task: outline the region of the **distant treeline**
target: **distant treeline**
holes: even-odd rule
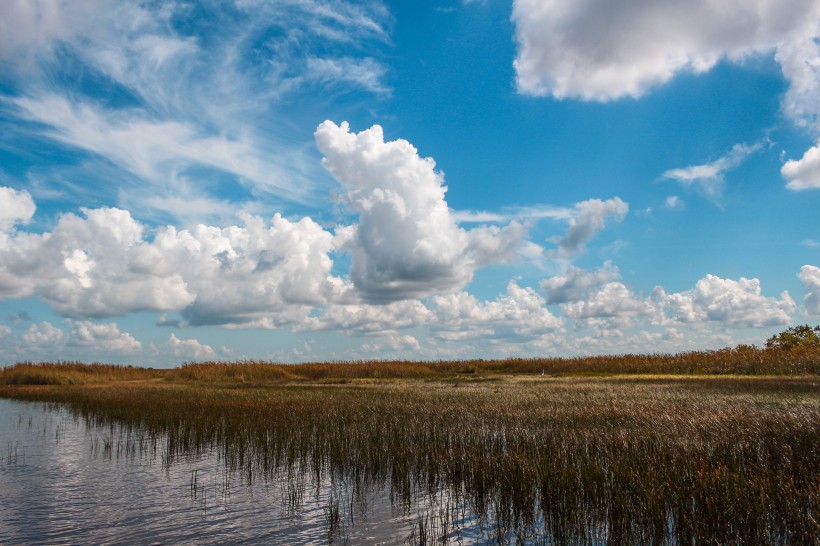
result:
[[[790,349],[760,349],[748,345],[714,351],[697,351],[672,354],[631,354],[566,358],[512,358],[500,360],[418,361],[372,361],[287,364],[259,361],[217,362],[189,362],[170,370],[94,363],[64,362],[22,362],[0,369],[0,384],[57,385],[84,384],[113,381],[146,380],[264,383],[277,382],[344,382],[356,380],[413,379],[447,379],[506,374],[542,374],[551,376],[624,374],[697,375],[820,375],[820,347],[798,347]]]

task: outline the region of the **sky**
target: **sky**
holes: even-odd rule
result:
[[[792,325],[820,323],[820,5],[816,0],[483,0],[206,0],[201,2],[110,0],[6,0],[0,4],[0,361],[82,360],[166,367],[190,361],[255,359],[283,362],[391,359],[427,360],[675,352],[758,344]]]

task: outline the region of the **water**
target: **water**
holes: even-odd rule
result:
[[[385,491],[371,491],[360,497],[350,494],[342,484],[314,483],[302,475],[304,490],[287,479],[246,482],[241,473],[228,471],[216,450],[168,463],[162,458],[163,446],[150,444],[136,431],[127,432],[117,427],[94,428],[70,415],[66,408],[0,399],[0,544],[194,544],[254,543],[265,544],[399,544],[410,540],[414,529],[429,507],[417,506],[397,513]],[[456,542],[474,543],[480,540],[466,515],[459,512],[466,529],[448,537]],[[329,537],[331,495],[340,509],[333,535]]]

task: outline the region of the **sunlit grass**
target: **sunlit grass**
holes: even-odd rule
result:
[[[455,377],[466,380],[504,375],[597,376],[633,374],[671,375],[820,375],[820,348],[807,347],[788,350],[741,348],[712,351],[699,351],[674,354],[637,354],[568,358],[549,358],[443,361],[378,361],[311,363],[290,365],[259,361],[185,363],[181,367],[167,370],[155,370],[129,366],[73,363],[20,363],[0,369],[0,384],[42,384],[67,385],[97,382],[164,378],[169,381],[181,381],[259,384],[308,381],[313,382],[343,383],[358,380],[413,379],[447,379]]]

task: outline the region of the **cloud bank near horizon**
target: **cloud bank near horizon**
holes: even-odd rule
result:
[[[619,198],[586,200],[548,219],[566,221],[566,232],[551,239],[556,248],[546,248],[530,240],[528,229],[514,219],[503,226],[480,224],[468,230],[459,226],[445,199],[446,185],[432,158],[424,158],[405,140],[386,141],[379,125],[355,134],[348,125],[325,121],[316,130],[317,146],[324,156],[322,164],[342,185],[339,201],[358,221],[328,229],[308,217],[290,220],[277,213],[270,219],[245,214],[242,224],[221,226],[200,224],[188,230],[169,225],[150,228],[122,209],[107,207],[62,214],[51,231],[33,232],[25,228],[36,213],[35,203],[29,193],[3,187],[4,204],[0,213],[0,298],[39,298],[67,321],[68,333],[47,321],[30,325],[18,340],[7,330],[2,337],[7,355],[31,346],[35,352],[95,346],[102,354],[143,355],[145,344],[113,324],[92,321],[148,312],[162,315],[161,322],[178,327],[215,326],[307,332],[331,331],[381,339],[388,347],[424,353],[418,332],[426,332],[426,344],[447,355],[446,346],[473,340],[525,351],[568,348],[562,335],[568,328],[591,331],[600,348],[602,340],[625,340],[625,331],[637,324],[666,333],[677,342],[685,329],[705,335],[711,329],[756,328],[789,324],[798,307],[787,291],[777,298],[764,295],[758,279],[729,279],[707,274],[692,289],[670,294],[660,285],[643,297],[621,281],[619,269],[609,260],[599,271],[588,271],[571,264],[610,218],[620,223],[628,213],[628,204]],[[466,290],[475,273],[486,266],[537,260],[553,262],[564,273],[542,279],[537,289],[511,280],[495,300],[481,301]],[[216,358],[220,355],[210,346],[172,334],[164,344],[149,343],[150,351],[194,358]],[[806,313],[817,314],[817,267],[806,264],[801,271]],[[340,272],[333,261],[347,255],[350,269]],[[177,314],[181,319],[169,322],[167,314]]]

